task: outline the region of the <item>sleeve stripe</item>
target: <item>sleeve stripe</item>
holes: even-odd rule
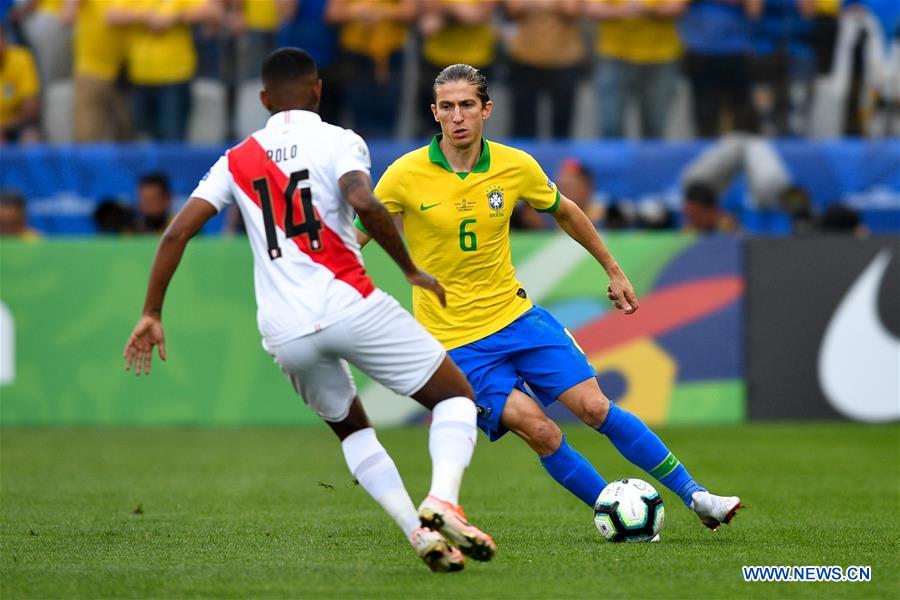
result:
[[[357,229],[366,235],[370,237],[371,237],[371,235],[366,229],[362,223],[358,215],[354,219],[354,224]]]
[[[556,211],[558,207],[560,199],[560,192],[557,186],[556,193],[556,197],[554,203],[550,207],[543,209],[537,209],[536,208],[537,212],[546,213],[551,213]]]

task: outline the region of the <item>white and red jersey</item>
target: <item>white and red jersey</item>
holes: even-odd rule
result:
[[[254,257],[254,274],[258,325],[266,345],[273,346],[321,329],[363,308],[362,301],[376,290],[365,271],[352,221],[353,209],[342,197],[338,183],[339,178],[350,171],[370,172],[370,159],[366,143],[354,132],[326,123],[313,111],[291,110],[272,115],[265,126],[225,153],[202,179],[191,195],[212,204],[219,211],[235,201],[241,211]]]

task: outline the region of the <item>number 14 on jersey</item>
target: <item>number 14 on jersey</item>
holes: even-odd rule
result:
[[[286,188],[282,191],[283,199],[275,199],[277,207],[283,200],[284,206],[284,223],[276,223],[272,195],[268,178],[264,177],[253,180],[252,185],[260,200],[270,260],[275,260],[283,255],[276,236],[276,227],[280,226],[288,239],[303,235],[307,236],[308,245],[311,251],[320,251],[322,247],[321,231],[323,226],[316,213],[312,200],[311,190],[308,186],[300,187],[297,195],[299,183],[309,180],[309,173],[307,169],[291,172]],[[297,212],[301,213],[303,218],[301,223],[295,223],[293,215]]]

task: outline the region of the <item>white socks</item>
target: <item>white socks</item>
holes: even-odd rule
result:
[[[354,432],[342,441],[343,452],[348,468],[361,485],[397,523],[409,540],[413,531],[420,526],[417,512],[403,483],[395,464],[377,438],[374,429],[368,428]]]
[[[474,451],[477,436],[476,427],[477,410],[475,405],[470,399],[463,397],[452,397],[437,404],[433,409],[429,437],[429,449],[432,460],[432,482],[429,494],[454,505],[459,505],[459,491],[464,470],[468,467]]]
[[[432,482],[429,494],[454,505],[459,503],[459,490],[464,470],[468,467],[474,451],[476,436],[476,406],[470,399],[463,397],[453,397],[438,403],[433,410],[433,418],[429,434],[429,449],[432,460]],[[368,428],[354,432],[342,441],[342,449],[349,470],[367,492],[397,523],[410,540],[412,532],[420,526],[417,512],[403,483],[395,464],[377,438],[374,429]]]

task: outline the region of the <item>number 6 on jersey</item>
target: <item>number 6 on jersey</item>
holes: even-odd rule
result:
[[[477,250],[477,238],[474,232],[467,230],[468,225],[476,223],[477,219],[465,219],[460,222],[459,233],[459,241],[460,249],[465,252],[469,252]]]
[[[312,251],[319,251],[323,248],[320,232],[323,227],[322,223],[317,217],[312,201],[311,188],[302,186],[299,190],[300,211],[303,216],[303,222],[297,225],[294,221],[296,191],[300,182],[309,181],[309,173],[307,169],[291,172],[286,189],[283,191],[285,204],[283,229],[287,238],[293,238],[304,234],[308,236],[309,246]],[[275,214],[273,210],[271,193],[268,179],[264,177],[252,181],[253,187],[260,199],[268,248],[269,259],[275,260],[283,255],[277,239],[276,232]]]

